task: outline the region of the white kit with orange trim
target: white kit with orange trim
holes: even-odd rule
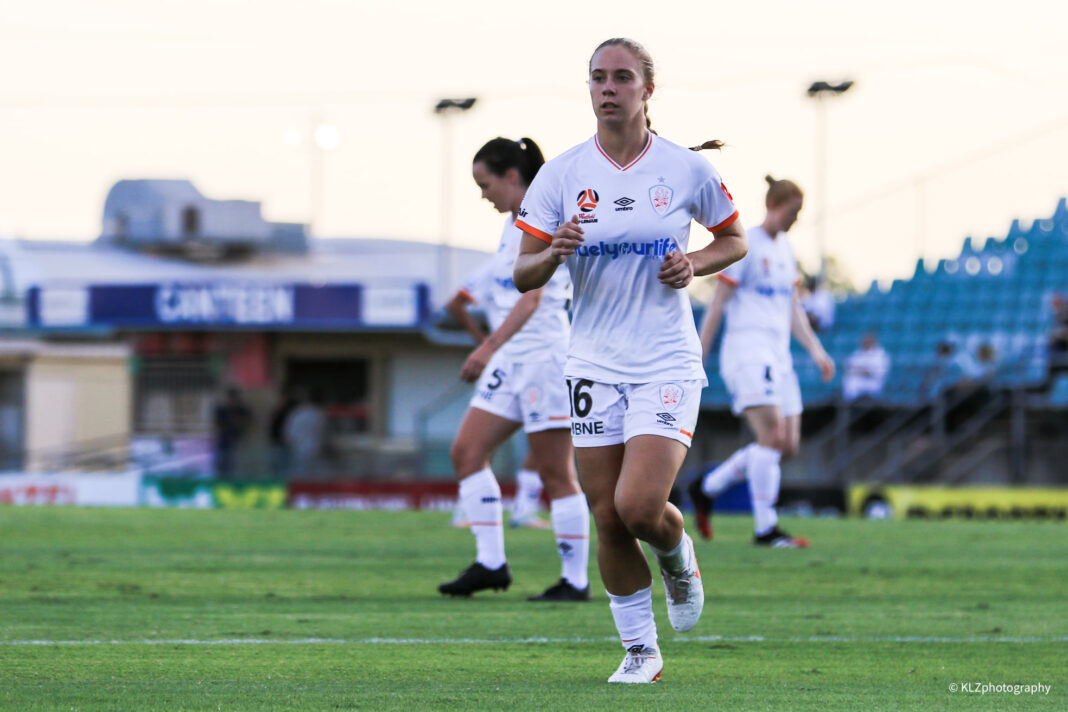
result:
[[[538,308],[521,329],[494,354],[519,360],[536,360],[549,353],[558,353],[567,348],[569,323],[565,307],[570,295],[570,281],[566,269],[560,268],[544,288]],[[466,279],[462,288],[468,299],[482,307],[492,330],[499,328],[521,296],[513,281],[513,269],[522,235],[510,214],[506,219],[497,251]]]
[[[687,248],[691,219],[715,231],[737,220],[737,211],[717,171],[699,154],[652,134],[645,148],[637,158],[625,167],[615,163],[601,148],[595,136],[543,165],[527,192],[516,225],[529,234],[550,243],[555,228],[577,215],[584,232],[584,243],[566,262],[574,288],[572,336],[564,375],[608,384],[692,381],[707,383],[688,293],[662,285],[656,276],[667,252]]]
[[[562,373],[570,323],[565,309],[570,290],[570,282],[566,269],[559,268],[544,289],[538,307],[521,329],[493,354],[476,385],[469,405],[522,424],[527,433],[569,427],[569,396]],[[463,291],[469,299],[484,308],[491,330],[497,330],[521,297],[514,284],[512,273],[522,234],[510,215],[506,220],[498,250],[464,284]]]
[[[725,305],[725,329],[720,358],[725,370],[730,370],[740,361],[769,360],[784,368],[793,368],[790,352],[791,322],[795,292],[800,276],[792,247],[786,235],[771,236],[761,225],[747,229],[749,248],[747,256],[717,274],[719,279],[735,287],[735,292]]]
[[[802,412],[801,395],[790,352],[791,322],[799,273],[792,246],[784,233],[773,237],[760,225],[748,229],[749,253],[716,276],[736,289],[725,305],[725,327],[720,356],[720,371],[732,397],[732,410],[740,414],[746,408],[761,405],[780,405],[783,415],[796,415]]]

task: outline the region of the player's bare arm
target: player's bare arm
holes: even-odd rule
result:
[[[460,373],[462,380],[473,383],[478,380],[489,361],[497,350],[522,328],[537,309],[540,303],[543,289],[539,288],[526,293],[521,297],[498,328],[491,334],[468,356],[463,365]]]
[[[741,259],[748,253],[748,240],[744,228],[739,219],[735,221],[721,229],[713,232],[713,241],[703,248],[687,255],[693,265],[695,277],[713,274],[722,270]]]
[[[716,286],[714,294],[706,310],[700,329],[700,338],[703,360],[707,360],[717,333],[721,325],[726,304],[734,294],[736,287],[723,280],[718,280]]]
[[[829,382],[834,376],[836,369],[833,359],[827,354],[818,337],[813,330],[795,292],[791,316],[791,332],[808,352],[820,370],[823,382]]]
[[[445,306],[446,312],[450,314],[473,339],[476,344],[481,344],[487,337],[486,333],[471,315],[467,308],[472,300],[464,290],[455,293]]]
[[[551,244],[528,234],[524,234],[516,260],[513,273],[513,280],[519,292],[526,292],[545,285],[552,277],[558,267],[584,240],[583,231],[578,222],[578,218],[575,214],[569,222],[559,226],[553,234]]]

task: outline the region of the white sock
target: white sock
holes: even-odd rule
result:
[[[651,597],[652,585],[627,596],[617,596],[606,591],[609,598],[611,611],[624,649],[629,649],[637,645],[657,649],[658,645],[656,628]]]
[[[702,483],[702,489],[707,496],[716,497],[733,484],[745,478],[749,454],[755,442],[747,446],[735,451],[729,458],[718,466],[710,473],[706,475]]]
[[[502,523],[503,518],[500,487],[491,470],[486,468],[460,481],[459,493],[464,510],[470,522],[470,529],[476,540],[477,554],[476,561],[489,569],[497,569],[505,563],[504,543]]]
[[[777,514],[775,508],[778,499],[781,476],[780,460],[782,455],[778,450],[754,444],[750,453],[747,470],[755,522],[755,533],[759,536],[769,532],[777,523]]]
[[[589,512],[586,497],[580,493],[553,500],[550,504],[551,519],[562,566],[562,577],[577,589],[582,590],[588,586],[589,533]]]
[[[656,555],[661,568],[674,575],[680,574],[695,567],[694,558],[689,536],[683,531],[679,544],[670,551],[661,551],[655,547],[651,547]]]
[[[517,487],[511,516],[515,519],[522,519],[532,515],[538,511],[540,498],[543,487],[541,479],[537,472],[525,469],[519,469],[516,474]]]

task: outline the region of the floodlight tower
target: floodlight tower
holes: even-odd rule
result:
[[[441,290],[440,301],[443,303],[452,280],[451,268],[452,208],[452,128],[451,124],[453,116],[466,112],[475,105],[477,98],[471,97],[462,99],[442,98],[434,106],[434,113],[441,118],[441,189],[440,232],[441,245],[439,253],[439,286]]]
[[[838,97],[848,91],[854,84],[853,80],[845,80],[835,84],[822,80],[811,83],[807,90],[807,96],[816,101],[817,111],[816,137],[817,177],[819,200],[816,230],[817,246],[820,257],[820,267],[819,274],[821,278],[825,277],[828,257],[827,232],[828,206],[828,147],[826,99]]]

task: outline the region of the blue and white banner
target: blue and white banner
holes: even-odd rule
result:
[[[246,283],[152,284],[33,287],[28,291],[27,308],[29,325],[45,328],[69,329],[83,327],[160,327],[191,328],[213,327],[314,328],[409,328],[421,326],[429,316],[428,288],[423,284],[382,289],[356,284],[333,284],[327,285]]]

